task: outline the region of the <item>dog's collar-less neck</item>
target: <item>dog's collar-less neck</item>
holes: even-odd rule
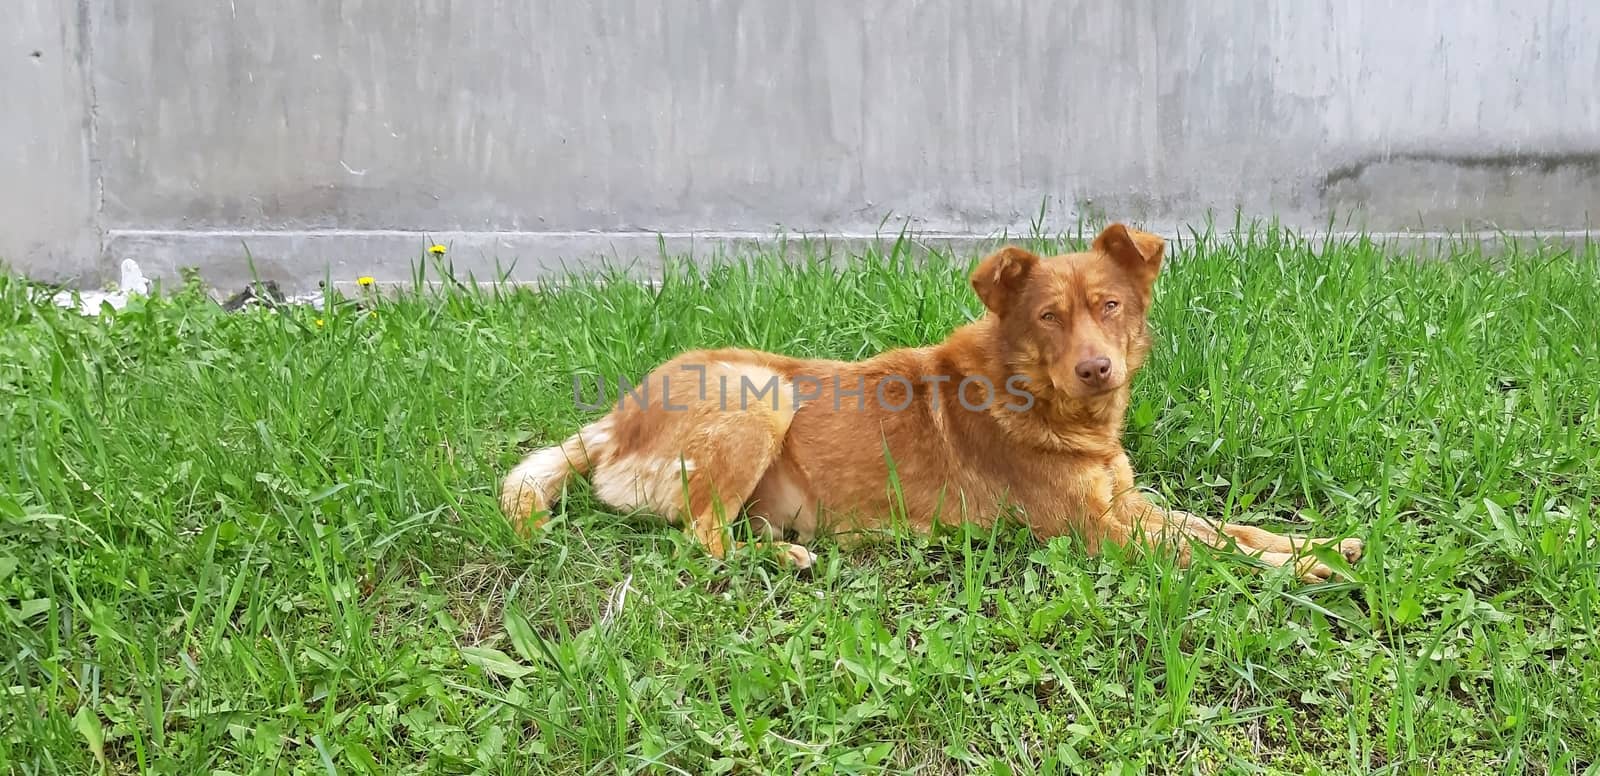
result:
[[[1028,390],[1034,401],[1034,405],[1023,411],[1017,411],[1015,407],[990,407],[990,413],[1010,435],[1028,446],[1057,452],[1096,455],[1114,455],[1121,451],[1120,440],[1123,421],[1129,398],[1129,389],[1125,386],[1118,390],[1086,399],[1067,398],[1048,387],[1042,392],[1032,388]]]

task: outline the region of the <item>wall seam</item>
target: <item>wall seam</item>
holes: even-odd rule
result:
[[[94,67],[92,17],[90,0],[77,0],[76,7],[78,19],[79,53],[86,101],[87,157],[88,169],[92,187],[91,225],[95,234],[95,250],[94,265],[103,279],[111,275],[107,254],[109,242],[104,220],[105,189],[103,172],[104,162],[101,152],[99,137],[98,99]]]

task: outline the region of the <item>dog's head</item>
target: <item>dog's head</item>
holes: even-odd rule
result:
[[[1162,265],[1165,241],[1159,236],[1113,224],[1094,239],[1090,251],[1044,258],[1021,248],[1009,245],[982,260],[970,281],[979,298],[997,319],[998,356],[1015,371],[1053,395],[1082,400],[1124,389],[1150,349],[1146,320],[1154,283]]]

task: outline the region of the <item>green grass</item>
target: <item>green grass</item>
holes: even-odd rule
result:
[[[580,484],[547,534],[519,542],[496,510],[498,479],[529,447],[561,438],[593,414],[573,406],[572,375],[638,376],[684,347],[736,345],[846,358],[937,340],[978,311],[961,262],[867,255],[842,268],[822,262],[673,264],[659,289],[609,277],[580,279],[561,290],[410,295],[362,309],[226,315],[192,289],[93,320],[37,303],[22,282],[0,279],[0,770],[21,774],[114,772],[479,773],[1570,773],[1593,767],[1599,751],[1600,255],[1534,251],[1494,260],[1465,248],[1446,261],[1395,260],[1363,239],[1322,246],[1273,229],[1186,244],[1157,287],[1155,352],[1137,384],[1127,442],[1142,484],[1177,506],[1282,529],[1367,539],[1351,580],[1310,587],[1234,557],[1202,555],[1188,572],[1137,554],[1090,557],[1068,539],[1039,545],[1017,528],[897,537],[849,554],[824,541],[814,575],[797,577],[755,557],[713,563],[680,533],[643,517],[607,514]]]

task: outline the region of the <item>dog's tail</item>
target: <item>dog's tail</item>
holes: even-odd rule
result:
[[[609,442],[608,419],[602,419],[583,428],[559,445],[538,450],[529,455],[512,470],[503,482],[500,499],[501,508],[518,532],[524,534],[543,525],[553,502],[561,493],[566,480],[573,475],[585,476],[593,467],[594,459],[604,453]]]

